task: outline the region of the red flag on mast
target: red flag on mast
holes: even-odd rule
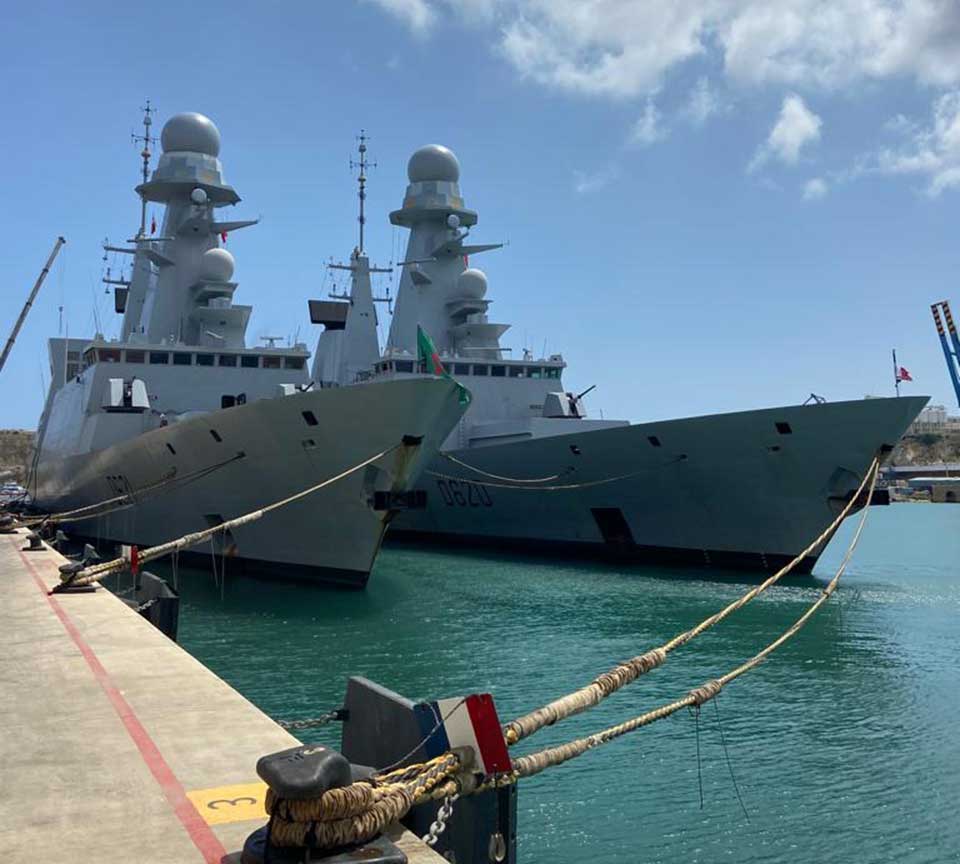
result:
[[[912,382],[913,380],[908,370],[904,367],[900,366],[897,372],[897,382]]]

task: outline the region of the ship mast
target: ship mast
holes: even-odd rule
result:
[[[142,144],[141,156],[142,160],[142,181],[145,186],[149,178],[149,162],[151,155],[151,145],[156,143],[156,138],[150,134],[152,123],[151,115],[156,110],[151,107],[150,99],[146,99],[146,106],[141,109],[144,113],[142,134],[131,133],[131,142],[135,144]],[[141,192],[141,219],[137,239],[144,239],[146,232],[146,217],[147,199]]]
[[[366,144],[368,139],[362,128],[358,140],[358,160],[350,160],[350,167],[359,169],[358,180],[359,215],[358,219],[359,225],[359,238],[358,253],[363,255],[364,249],[365,203],[366,194],[365,190],[366,178],[366,171],[368,167],[376,167],[376,163],[367,161],[367,148]]]

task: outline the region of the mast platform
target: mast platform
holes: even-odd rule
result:
[[[0,536],[0,649],[0,678],[4,683],[4,698],[0,704],[0,758],[5,782],[0,787],[0,843],[5,861],[94,861],[105,864],[135,861],[237,864],[245,838],[266,822],[263,807],[265,788],[254,771],[257,758],[300,742],[106,589],[49,595],[48,590],[59,582],[58,566],[66,560],[47,546],[39,552],[23,552],[27,531]],[[396,827],[390,835],[413,864],[439,864],[443,860],[412,834]]]

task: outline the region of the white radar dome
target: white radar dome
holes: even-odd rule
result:
[[[228,282],[234,274],[235,261],[230,252],[223,248],[212,248],[203,253],[200,264],[200,274],[202,279],[211,281]]]
[[[459,163],[454,153],[446,147],[439,145],[427,145],[417,150],[411,157],[408,163],[408,178],[411,183],[429,181],[458,182],[460,173]]]
[[[204,189],[198,187],[193,189],[190,196],[193,202],[198,205],[202,205],[206,203],[208,199],[208,195]]]
[[[458,278],[457,283],[458,295],[464,298],[478,300],[482,299],[485,295],[487,290],[487,279],[483,271],[475,268],[468,268],[462,272]]]
[[[175,115],[166,122],[161,133],[161,145],[164,152],[174,152],[185,151],[201,153],[215,157],[219,155],[221,140],[219,131],[214,123],[207,116],[193,112],[188,112]]]

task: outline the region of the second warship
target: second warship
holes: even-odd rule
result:
[[[411,502],[411,483],[462,415],[461,388],[445,377],[373,382],[359,387],[325,388],[311,383],[305,345],[247,347],[244,334],[253,308],[235,304],[234,258],[222,245],[228,234],[256,222],[220,220],[217,211],[240,200],[221,175],[219,131],[209,118],[192,112],[171,117],[161,132],[162,156],[149,177],[150,111],[145,118],[140,229],[130,245],[115,250],[132,256],[132,277],[116,285],[116,311],[124,315],[120,338],[53,338],[49,342],[52,380],[38,428],[36,456],[29,487],[35,509],[74,514],[61,519],[71,533],[130,544],[152,545],[217,524],[290,496],[384,452],[382,457],[320,491],[230,532],[208,552],[232,558],[231,569],[357,586],[365,585],[390,517]],[[149,201],[165,210],[158,237],[147,231],[146,208]],[[99,511],[96,505],[113,500],[124,505]]]
[[[314,373],[316,381],[348,383],[373,365],[375,380],[411,380],[430,371],[418,358],[417,333],[420,326],[434,337],[443,366],[472,391],[473,402],[427,470],[427,507],[400,515],[391,528],[390,538],[510,547],[556,554],[573,553],[771,571],[794,557],[831,522],[853,494],[875,456],[888,454],[926,402],[928,397],[888,398],[802,405],[638,423],[590,418],[584,395],[566,389],[563,355],[512,357],[500,341],[510,325],[490,321],[487,278],[468,258],[502,246],[467,240],[479,214],[466,207],[459,185],[461,165],[448,148],[433,144],[417,150],[408,162],[408,184],[401,208],[390,214],[390,222],[410,232],[386,348],[380,357],[373,319],[353,316],[350,342],[319,342]],[[367,260],[353,258],[354,306],[372,310]],[[797,572],[810,572],[821,549],[804,558]]]

